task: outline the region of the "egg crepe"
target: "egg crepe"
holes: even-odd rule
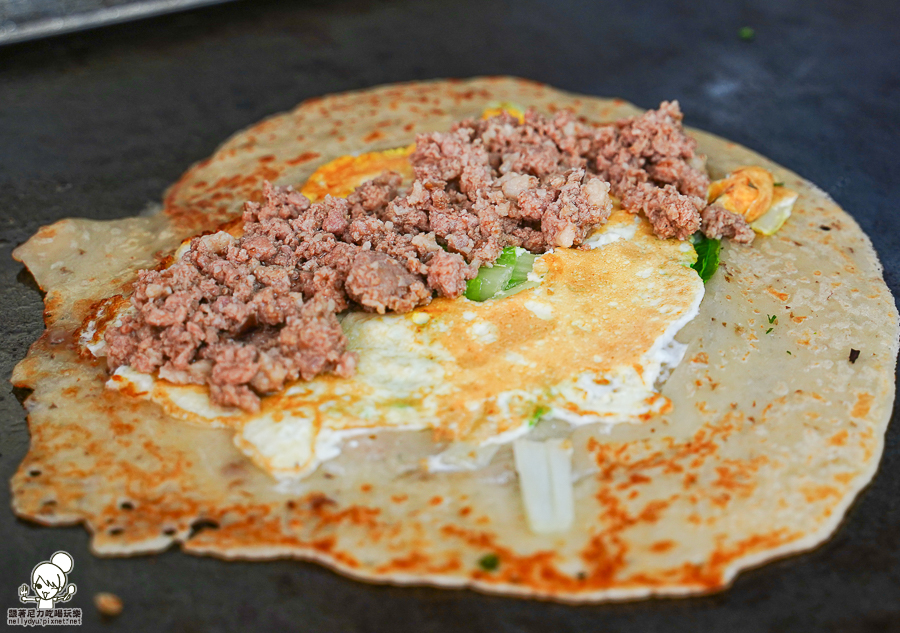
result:
[[[541,283],[509,297],[484,302],[442,298],[406,314],[346,313],[341,322],[350,350],[360,355],[356,375],[351,378],[320,376],[310,381],[300,381],[262,399],[261,412],[248,412],[212,404],[207,386],[177,384],[121,366],[107,384],[131,396],[150,399],[172,416],[207,426],[234,428],[236,445],[260,467],[279,479],[307,476],[323,462],[339,454],[344,439],[374,431],[434,429],[437,442],[449,443],[448,452],[427,457],[432,470],[470,469],[491,458],[496,448],[528,433],[539,419],[552,418],[577,424],[644,422],[672,405],[654,389],[658,380],[680,361],[685,348],[673,341],[676,332],[696,315],[704,285],[690,265],[697,259],[690,244],[655,238],[647,221],[620,209],[589,238],[590,250],[559,249],[536,260]],[[98,357],[103,355],[102,330],[91,323],[79,333]]]
[[[565,534],[535,534],[526,526],[510,450],[501,448],[486,468],[466,472],[426,473],[416,465],[435,450],[431,432],[363,434],[305,479],[275,481],[234,447],[232,429],[195,427],[171,418],[159,406],[105,388],[106,368],[78,345],[74,332],[115,312],[115,296],[125,294],[138,269],[158,266],[188,235],[215,229],[260,189],[263,179],[286,185],[304,182],[318,165],[345,155],[409,145],[416,132],[446,129],[452,121],[477,114],[492,101],[513,101],[548,111],[565,107],[592,121],[607,121],[636,113],[628,104],[567,94],[531,82],[498,78],[400,85],[321,98],[239,134],[171,187],[160,214],[112,222],[65,220],[45,228],[15,252],[46,292],[46,331],[14,373],[16,386],[35,390],[27,401],[32,447],[12,481],[15,512],[45,524],[86,523],[97,554],[114,555],[158,551],[178,542],[185,551],[234,558],[294,557],[317,560],[354,577],[375,581],[476,587],[487,591],[579,602],[705,592],[725,587],[739,569],[820,543],[834,530],[851,501],[875,473],[892,404],[898,328],[897,315],[872,247],[855,223],[817,188],[758,155],[710,135],[694,133],[715,177],[747,163],[764,166],[801,195],[791,219],[778,234],[747,247],[725,245],[722,269],[707,286],[698,316],[677,335],[688,351],[660,391],[672,405],[641,424],[579,427],[572,433],[575,523]]]

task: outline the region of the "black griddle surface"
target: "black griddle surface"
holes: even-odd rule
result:
[[[4,381],[41,331],[41,295],[9,252],[43,225],[68,216],[104,219],[132,216],[160,198],[165,188],[233,132],[315,95],[407,80],[509,73],[590,95],[622,97],[646,108],[677,97],[690,124],[747,145],[815,182],[856,218],[875,243],[893,294],[900,290],[900,234],[896,229],[900,195],[900,10],[896,2],[782,1],[731,3],[677,0],[630,3],[534,2],[530,0],[402,0],[382,2],[243,2],[0,49],[0,319],[4,334],[0,357]],[[437,632],[463,630],[491,632],[900,631],[900,424],[893,420],[879,474],[858,499],[835,536],[819,549],[741,574],[730,591],[706,597],[578,607],[488,596],[472,592],[368,585],[348,580],[316,565],[289,561],[261,563],[227,562],[170,552],[154,556],[106,560],[90,555],[84,528],[41,528],[13,518],[7,483],[0,484],[0,608],[19,607],[16,588],[28,579],[33,566],[61,548],[73,554],[78,595],[67,605],[84,609],[83,631],[278,631],[331,632],[396,631]],[[0,480],[7,482],[27,450],[28,430],[17,396],[6,381],[0,388]],[[124,598],[125,612],[114,621],[102,621],[90,601],[97,591],[111,591]],[[756,29],[753,41],[742,40],[737,32],[746,25]]]

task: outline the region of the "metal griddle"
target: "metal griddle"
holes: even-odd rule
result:
[[[0,44],[4,44],[35,39],[149,17],[230,0],[6,0],[0,3]]]
[[[24,413],[6,378],[41,330],[42,301],[32,279],[8,254],[41,226],[67,216],[107,219],[134,215],[151,203],[192,163],[205,157],[231,133],[314,95],[412,79],[514,73],[582,93],[623,98],[651,108],[664,99],[678,98],[690,124],[745,144],[817,183],[855,217],[874,242],[893,293],[900,294],[900,233],[897,229],[900,182],[900,5],[890,0],[854,6],[837,1],[759,2],[730,7],[709,0],[596,3],[491,0],[286,3],[260,0],[212,7],[135,23],[0,48],[0,321],[4,331],[0,393],[0,480],[7,482],[27,449],[28,435]],[[417,631],[581,631],[900,631],[900,420],[893,420],[879,474],[857,500],[834,538],[817,550],[741,574],[730,590],[710,597],[577,607],[488,596],[472,592],[368,585],[348,580],[316,565],[289,561],[246,563],[194,557],[176,552],[126,559],[100,559],[90,554],[84,528],[41,528],[13,518],[7,484],[0,485],[0,609],[19,606],[16,590],[34,566],[61,548],[73,554],[78,595],[67,605],[84,609],[83,631]],[[103,622],[90,601],[97,591],[112,591],[123,598],[126,610],[118,619]],[[738,37],[744,25],[756,29],[752,42]]]

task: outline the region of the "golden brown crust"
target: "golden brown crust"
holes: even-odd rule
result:
[[[526,529],[508,453],[502,451],[484,473],[414,476],[384,456],[424,454],[432,439],[426,432],[364,438],[297,488],[276,485],[233,446],[230,430],[187,425],[167,417],[158,407],[103,388],[106,374],[100,363],[80,355],[72,334],[100,299],[122,293],[140,267],[152,267],[185,237],[228,219],[266,177],[284,185],[303,182],[315,166],[343,154],[408,144],[416,131],[446,128],[452,120],[477,113],[490,101],[512,101],[547,111],[569,106],[591,121],[613,120],[636,112],[628,104],[567,94],[514,78],[398,85],[317,99],[236,135],[211,158],[193,167],[167,194],[165,215],[104,223],[68,219],[43,230],[15,252],[47,292],[47,330],[14,372],[14,384],[35,390],[27,402],[32,443],[12,482],[16,514],[48,525],[83,522],[92,533],[92,549],[107,556],[163,550],[178,541],[185,551],[234,558],[295,557],[319,561],[352,576],[372,581],[473,587],[490,592],[580,602],[708,592],[725,587],[740,569],[821,543],[835,528],[852,500],[875,473],[892,404],[898,332],[897,314],[872,246],[853,220],[819,190],[792,173],[743,148],[703,133],[695,134],[716,178],[742,164],[760,164],[801,195],[793,216],[779,233],[748,246],[726,245],[723,267],[708,285],[700,315],[678,336],[691,347],[662,391],[674,404],[671,412],[642,426],[617,426],[608,436],[588,427],[574,433],[576,524],[566,537],[535,536]],[[477,560],[491,552],[501,561],[496,571],[481,570]],[[861,350],[855,363],[848,362],[849,349]]]

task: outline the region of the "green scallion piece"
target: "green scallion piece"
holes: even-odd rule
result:
[[[509,290],[527,281],[528,274],[532,272],[535,260],[537,259],[537,255],[532,254],[522,249],[516,249],[516,259],[511,276],[504,290]]]
[[[498,260],[492,267],[482,266],[479,270],[477,277],[468,281],[467,283],[465,295],[468,299],[475,301],[485,301],[504,289],[512,274],[512,266],[507,266],[500,264]]]
[[[538,406],[535,410],[532,415],[529,419],[529,426],[532,427],[536,425],[545,414],[549,413],[550,410],[549,407],[543,406]]]
[[[506,247],[492,266],[482,266],[479,270],[478,276],[467,282],[465,295],[469,300],[480,301],[514,294],[513,289],[517,292],[531,286],[527,285],[527,275],[532,271],[534,262],[537,256],[529,253],[523,249],[514,247]]]
[[[492,571],[496,570],[499,566],[500,562],[499,557],[495,554],[491,553],[483,556],[479,559],[478,563],[481,568],[486,571]]]

